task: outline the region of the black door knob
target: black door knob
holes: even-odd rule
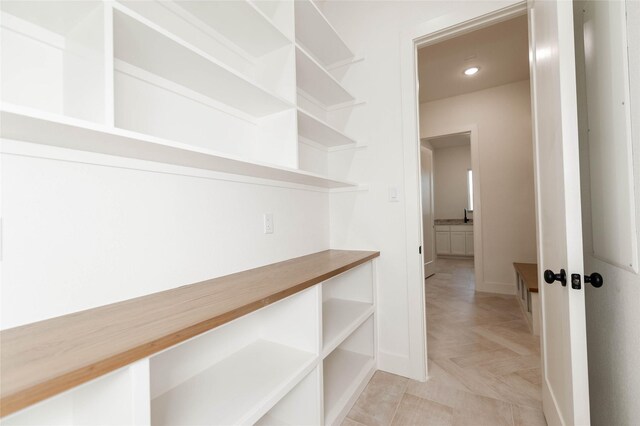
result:
[[[562,286],[566,286],[566,271],[562,268],[559,274],[555,274],[553,271],[549,270],[545,270],[544,275],[544,279],[546,283],[551,284],[555,281],[559,281],[562,285]]]
[[[590,275],[585,275],[584,279],[585,283],[591,283],[591,285],[597,288],[600,288],[603,284],[603,277],[598,273],[593,273]]]

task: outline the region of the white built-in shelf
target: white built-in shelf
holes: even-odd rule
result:
[[[332,425],[343,409],[352,395],[356,393],[358,388],[361,387],[366,376],[370,374],[375,367],[375,362],[372,357],[359,353],[337,348],[324,361],[324,402],[325,424]]]
[[[126,130],[106,126],[86,121],[43,112],[4,103],[1,108],[1,138],[10,139],[77,150],[151,161],[246,176],[325,188],[357,188],[358,184],[331,179],[317,174],[284,167],[249,161],[210,150]]]
[[[213,366],[152,400],[152,424],[161,425],[194,424],[208,424],[223,425],[255,423],[307,374],[315,365],[316,358],[313,354],[268,341],[258,340],[217,363]]]
[[[355,102],[355,97],[351,94],[320,64],[314,59],[300,46],[296,46],[296,65],[297,85],[298,89],[318,102],[326,108],[352,102]]]
[[[306,111],[298,107],[297,113],[298,125],[298,133],[300,136],[325,146],[330,147],[350,145],[356,145],[357,142],[352,138]]]
[[[208,54],[189,44],[143,17],[120,5],[114,4],[114,54],[116,58],[163,78],[169,80],[217,101],[256,117],[261,117],[294,107],[291,103],[281,97],[266,90]]]
[[[327,355],[332,351],[348,337],[368,318],[373,314],[374,310],[373,304],[349,300],[339,299],[330,299],[323,302],[323,354]]]
[[[296,38],[300,44],[304,46],[324,67],[340,62],[346,61],[353,58],[354,54],[349,48],[312,0],[301,0],[295,2],[295,18]]]
[[[287,45],[293,44],[291,40],[279,30],[275,24],[252,1],[246,0],[222,1],[200,1],[193,1],[161,2],[164,6],[172,10],[196,26],[202,28],[206,28],[219,34],[253,57],[260,57]]]

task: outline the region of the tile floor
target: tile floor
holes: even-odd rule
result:
[[[473,292],[473,260],[438,259],[436,274],[426,280],[429,380],[423,383],[379,371],[373,377],[343,423],[343,426],[424,425],[468,425],[477,426],[492,425],[531,426],[546,425],[541,409],[540,350],[538,338],[530,333],[515,296],[505,296]]]

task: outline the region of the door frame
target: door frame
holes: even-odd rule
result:
[[[406,373],[409,378],[425,381],[428,374],[424,277],[424,269],[423,258],[418,249],[422,244],[422,225],[420,171],[420,138],[418,112],[419,104],[417,86],[417,48],[423,46],[457,36],[527,13],[527,1],[501,1],[491,3],[473,2],[449,14],[432,19],[401,33],[400,38],[400,54],[402,109],[403,158],[404,162],[404,192],[407,196],[405,201],[407,292],[409,347],[409,363]],[[476,242],[474,228],[474,251]]]
[[[469,133],[470,137],[471,163],[471,167],[473,174],[473,205],[474,203],[473,218],[474,258],[474,270],[475,280],[474,287],[476,291],[492,291],[492,289],[487,287],[484,281],[483,254],[482,247],[482,216],[480,182],[480,166],[479,153],[478,130],[477,124],[466,124],[445,129],[445,132],[440,132],[436,134],[427,134],[421,138],[426,139],[456,134]]]

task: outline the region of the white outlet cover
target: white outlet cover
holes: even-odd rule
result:
[[[264,216],[264,233],[267,234],[272,234],[274,231],[274,226],[273,213],[265,213]]]

